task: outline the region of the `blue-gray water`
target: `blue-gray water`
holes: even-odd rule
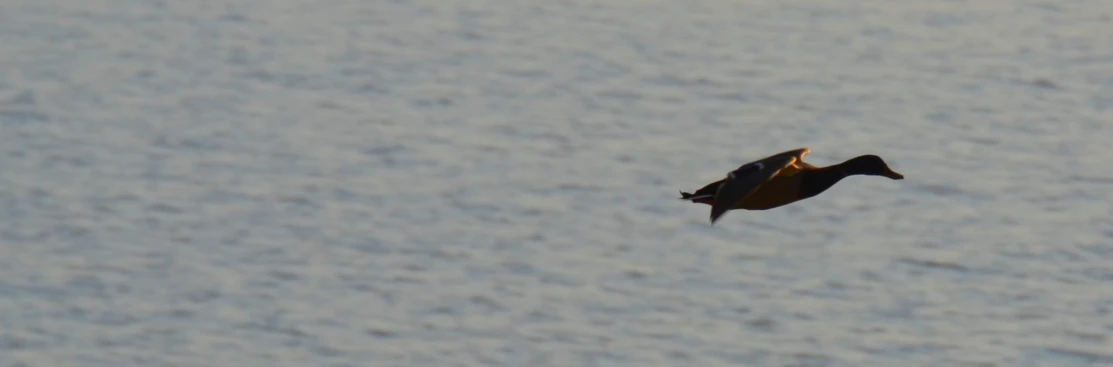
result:
[[[1113,45],[1113,1],[890,1],[436,0],[306,1],[0,0],[0,366],[1009,366],[1109,366],[1113,361]],[[766,212],[732,212],[711,228],[706,207],[676,200],[677,192],[694,190],[748,160],[802,146],[814,149],[808,161],[825,166],[864,153],[880,154],[908,179],[850,178],[816,198]]]

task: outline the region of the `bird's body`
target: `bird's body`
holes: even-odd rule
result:
[[[844,178],[853,175],[870,175],[883,176],[895,180],[904,179],[902,175],[890,169],[883,160],[875,155],[864,155],[853,158],[842,163],[824,167],[817,167],[802,161],[803,157],[811,152],[807,147],[784,152],[742,165],[737,169],[728,173],[727,177],[709,184],[690,194],[681,191],[681,199],[712,206],[711,217],[712,224],[727,211],[735,209],[764,210],[775,208],[815,196],[825,191]]]

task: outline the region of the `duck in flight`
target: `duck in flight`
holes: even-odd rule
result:
[[[680,192],[682,199],[711,206],[710,218],[712,225],[729,210],[737,209],[756,210],[766,210],[782,206],[820,194],[844,178],[855,175],[881,176],[900,181],[905,176],[892,170],[880,157],[871,154],[858,156],[841,163],[824,167],[816,167],[803,161],[803,157],[811,152],[807,147],[784,152],[745,164],[727,174],[727,177],[709,184],[692,193]]]

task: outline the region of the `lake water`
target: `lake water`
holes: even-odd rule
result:
[[[1109,366],[1113,364],[1113,36],[1113,1],[909,1],[418,0],[318,1],[5,0],[0,9],[0,366],[981,366]],[[851,177],[816,198],[765,212],[732,211],[711,227],[707,207],[676,200],[749,160],[798,147],[811,147],[810,163],[828,165],[865,153],[879,154],[907,179]]]

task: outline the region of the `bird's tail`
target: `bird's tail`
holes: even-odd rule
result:
[[[678,199],[685,200],[694,201],[700,199],[711,197],[714,195],[696,195],[689,193],[681,191],[680,190],[681,197]]]

